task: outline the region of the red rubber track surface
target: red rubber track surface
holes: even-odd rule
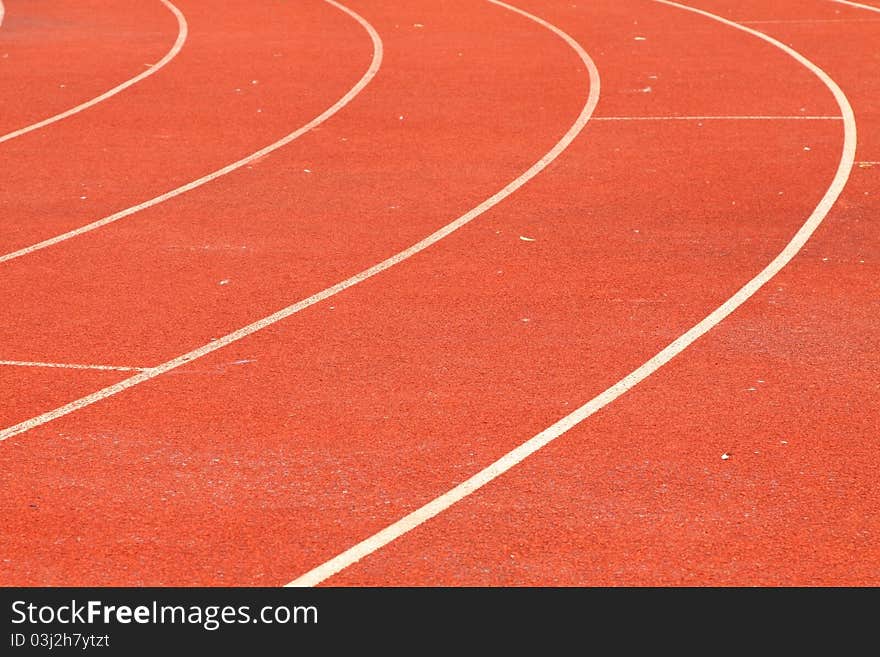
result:
[[[837,116],[840,110],[822,81],[777,47],[704,17],[646,0],[571,2],[520,0],[517,5],[566,31],[587,49],[602,75],[601,99],[593,120],[569,148],[538,177],[464,228],[411,259],[292,317],[161,377],[0,443],[2,585],[276,585],[286,583],[440,495],[621,379],[726,300],[780,251],[825,194],[841,156],[841,120],[605,121],[611,117],[702,116]],[[880,15],[820,0],[700,2],[697,6],[765,32],[805,54],[841,86],[857,112],[859,161],[836,207],[794,261],[728,319],[632,391],[448,511],[326,581],[334,585],[736,585],[880,583],[875,450],[878,421],[878,244],[872,220],[880,206],[880,83],[877,74]],[[463,0],[354,0],[346,4],[372,24],[385,42],[383,68],[355,100],[319,128],[254,164],[108,226],[0,266],[0,360],[152,367],[319,291],[407,247],[487,199],[544,155],[568,129],[585,103],[589,76],[574,51],[546,28],[493,4]],[[370,38],[354,20],[324,2],[181,2],[191,32],[185,48],[162,72],[85,112],[2,145],[0,247],[11,251],[134,205],[255,151],[309,121],[346,92],[371,62]],[[125,378],[131,373],[0,366],[0,421],[8,427]],[[156,3],[156,34],[99,46],[160,56],[174,38],[173,18]],[[84,79],[119,76],[96,45],[70,63]],[[21,105],[60,109],[48,83]],[[95,2],[95,25],[131,18]],[[23,29],[10,0],[2,32]],[[35,2],[29,21],[49,20],[50,10]]]
[[[9,0],[0,35],[0,72],[3,82],[0,92],[0,135],[39,121],[91,99],[139,74],[163,57],[175,41],[177,28],[174,15],[157,0],[116,2],[109,0]]]

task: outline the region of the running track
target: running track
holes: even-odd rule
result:
[[[2,585],[877,585],[880,581],[877,502],[879,246],[873,220],[880,208],[879,4],[812,0],[593,1],[383,0],[200,3],[6,0],[0,35],[0,162],[0,299],[0,480],[3,486]]]

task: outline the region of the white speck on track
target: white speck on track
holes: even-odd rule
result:
[[[162,4],[166,6],[174,15],[178,24],[178,35],[172,47],[161,60],[148,70],[144,71],[94,98],[62,112],[32,124],[0,136],[0,143],[2,143],[57,122],[81,112],[116,95],[159,71],[173,59],[177,56],[183,47],[188,35],[188,25],[185,17],[179,9],[167,0],[161,0]]]
[[[500,476],[609,404],[647,378],[716,326],[751,297],[791,261],[826,217],[845,186],[853,166],[857,141],[855,117],[850,104],[842,90],[823,70],[789,46],[765,34],[711,13],[668,0],[653,0],[659,3],[697,14],[752,35],[779,48],[817,76],[831,92],[840,108],[844,127],[844,142],[838,167],[829,187],[816,207],[790,241],[774,259],[724,303],[646,362],[600,394],[506,454],[468,479],[409,514],[290,582],[287,586],[315,586],[421,525]]]

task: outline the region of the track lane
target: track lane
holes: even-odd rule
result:
[[[856,166],[838,203],[798,257],[738,312],[654,376],[517,468],[422,528],[328,581],[331,585],[522,585],[871,586],[877,584],[876,464],[873,441],[880,412],[876,356],[879,244],[870,218],[878,211],[876,168]],[[855,21],[818,27],[803,10],[797,24],[781,22],[788,5],[762,16],[762,28],[810,57],[838,81],[852,101],[859,125],[858,161],[872,162],[880,135],[874,79],[868,74],[877,60],[865,46],[880,27]]]
[[[162,4],[173,14],[177,24],[177,36],[169,51],[162,56],[157,62],[146,64],[148,70],[142,71],[108,90],[92,98],[74,106],[30,124],[13,130],[5,134],[0,135],[0,143],[2,143],[47,126],[84,111],[110,98],[158,72],[180,52],[187,38],[188,28],[185,17],[175,6],[167,0],[161,0]],[[58,86],[66,88],[66,83]]]
[[[401,251],[480,204],[520,175],[550,150],[582,107],[568,88],[553,89],[540,75],[561,76],[579,90],[586,84],[577,61],[556,65],[555,53],[567,58],[565,43],[555,44],[552,34],[537,41],[550,51],[545,59],[503,64],[533,36],[527,31],[488,39],[477,30],[444,33],[443,22],[414,29],[426,10],[413,9],[404,30],[394,15],[384,18],[383,31],[400,45],[386,53],[386,68],[352,107],[292,146],[206,186],[76,240],[6,263],[0,286],[10,297],[21,299],[0,332],[13,353],[5,358],[61,362],[104,362],[125,355],[125,362],[153,366],[255,321]],[[49,283],[18,294],[35,270],[53,272]],[[491,27],[499,8],[479,12],[479,24]],[[500,100],[479,90],[504,79]],[[539,92],[529,89],[523,71],[533,72]],[[468,140],[474,152],[457,150],[456,140]],[[98,253],[113,253],[111,260],[93,257]],[[26,329],[39,323],[39,333]],[[456,51],[443,40],[452,38]],[[70,332],[71,317],[78,329]],[[552,99],[556,105],[541,110]]]
[[[512,179],[529,160],[513,160],[518,138],[534,124],[540,125],[549,148],[553,135],[547,131],[548,108],[568,102],[545,84],[545,101],[531,104],[503,131],[494,145],[491,131],[485,141],[493,160],[461,154],[457,167],[444,168],[443,161],[454,147],[449,111],[494,112],[492,102],[466,99],[460,103],[438,102],[428,95],[430,107],[406,101],[393,108],[395,91],[384,91],[389,110],[378,125],[391,131],[367,139],[343,124],[326,126],[290,152],[162,205],[64,245],[53,246],[45,255],[28,254],[21,263],[6,263],[0,293],[15,297],[36,268],[53,273],[52,285],[31,288],[0,332],[15,351],[6,358],[65,362],[126,360],[144,366],[156,365],[280,309],[295,299],[304,298],[411,244],[497,190],[497,170]],[[603,100],[599,115],[640,116],[651,99],[673,116],[688,112],[682,101],[692,84],[673,67],[665,67],[661,80],[652,80],[662,68],[662,50],[652,32],[634,28],[621,10],[612,3],[608,10],[623,31],[614,46],[638,60],[640,68],[631,72]],[[833,100],[807,93],[797,94],[810,102],[793,102],[763,70],[754,72],[770,91],[762,103],[743,95],[735,82],[736,53],[722,49],[704,79],[717,81],[711,93],[701,88],[694,110],[716,116],[738,98],[742,114],[834,114]],[[465,71],[474,46],[461,40],[455,49],[439,44],[432,47],[449,71],[440,86],[454,84],[455,67]],[[402,27],[411,39],[437,38],[417,13]],[[668,37],[681,37],[681,58],[699,59],[700,53],[682,30]],[[370,164],[393,155],[412,158],[396,172],[392,163],[370,170]],[[416,64],[393,63],[406,68],[393,82],[406,89]],[[788,81],[794,90],[814,84],[805,75],[795,75]],[[529,91],[512,86],[509,103],[518,102]],[[478,83],[491,86],[494,73],[484,70]],[[78,330],[72,333],[63,317],[75,316]],[[407,152],[410,140],[419,142],[422,153]],[[429,83],[418,87],[424,94],[435,94]],[[180,222],[179,216],[196,217],[196,224]],[[96,256],[99,252],[116,254],[108,261]],[[650,82],[652,93],[634,92]],[[700,25],[688,27],[698,35],[707,29]],[[335,191],[355,188],[358,194],[340,194]],[[35,324],[44,328],[38,333],[27,329]],[[759,54],[773,48],[759,43]],[[141,281],[132,295],[131,280]],[[481,129],[468,124],[468,135]],[[92,293],[100,280],[101,296]],[[646,41],[633,40],[645,31]],[[388,26],[399,33],[400,22]],[[182,308],[175,300],[189,299]],[[515,75],[506,84],[516,85]]]
[[[87,111],[0,145],[0,158],[9,165],[0,197],[4,212],[0,219],[0,251],[4,256],[186,184],[272,143],[315,118],[353,86],[370,63],[372,47],[361,35],[362,27],[330,3],[318,0],[301,3],[248,3],[237,0],[218,8],[202,3],[179,3],[189,19],[190,33],[187,47],[162,71]]]
[[[788,24],[811,28],[828,22],[830,28],[834,23],[850,23],[873,22],[879,17],[872,15],[870,8],[867,12],[864,6],[857,6],[863,4],[870,7],[872,3],[857,3],[846,0],[786,0],[786,2],[769,5],[758,0],[745,0],[733,4],[718,0],[710,0],[700,4],[701,8],[724,16],[730,20],[766,25],[768,30]]]
[[[66,373],[53,377],[51,372],[40,373],[26,370],[21,367],[0,363],[3,377],[8,383],[5,389],[16,393],[1,395],[0,410],[4,422],[17,422],[31,416],[35,409],[32,399],[40,399],[44,408],[48,400],[49,405],[56,405],[64,399],[80,395],[85,391],[84,380],[101,386],[122,379],[120,375],[99,377],[86,376],[77,381]],[[375,73],[381,60],[381,44],[376,34],[367,34],[366,41],[374,40],[373,55],[368,72],[332,106],[321,115],[305,124],[301,129],[286,136],[282,141],[275,144],[272,148],[279,148],[316,126],[325,118],[340,108],[366,85]],[[3,280],[9,285],[3,296],[8,301],[3,311],[4,320],[12,322],[20,307],[20,299],[27,298],[30,282],[23,285],[15,285],[13,276]],[[35,277],[50,286],[59,284],[60,277],[50,269],[39,267],[29,269],[28,280],[32,282]],[[282,47],[273,47],[273,58],[286,54]],[[352,15],[348,19],[358,29],[372,30],[369,25],[358,26]],[[2,350],[8,353],[14,350],[10,347],[14,341],[4,342]],[[344,17],[348,10],[343,7],[335,7],[331,9]],[[315,91],[310,91],[316,101],[320,101],[324,95]],[[332,76],[325,76],[331,87],[336,85]],[[33,362],[30,358],[16,359],[10,361]],[[36,396],[27,392],[35,387],[39,390]],[[332,2],[315,4],[333,6]],[[340,66],[340,75],[347,74]],[[93,286],[90,296],[96,291]],[[76,270],[75,263],[70,270]]]
[[[465,31],[464,36],[468,38],[475,38],[485,50],[486,53],[491,53],[488,58],[488,62],[478,62],[478,66],[482,68],[489,62],[492,62],[495,55],[495,49],[497,46],[497,41],[493,39],[488,39],[475,27],[479,24],[475,22],[474,15],[468,15],[468,24],[472,30],[472,37]],[[573,56],[569,53],[566,53],[566,45],[563,43],[558,43],[555,49],[548,49],[548,56],[549,62],[553,64],[555,69],[556,61],[550,56],[557,51],[561,51],[569,57]],[[578,83],[575,88],[580,88],[584,87],[583,74],[583,70],[577,70],[577,67],[572,67],[572,76]],[[499,11],[496,7],[495,9],[486,9],[484,14],[492,20],[496,20]],[[498,71],[491,68],[485,68],[485,75],[498,76]],[[551,134],[556,133],[558,136],[559,128],[555,126],[548,126],[547,132]],[[473,71],[466,73],[468,79],[478,83],[480,77],[473,77]],[[471,100],[466,103],[461,103],[460,106],[473,109],[474,104]],[[497,177],[497,173],[490,169],[485,172],[487,180],[494,173],[493,177]],[[545,138],[543,131],[537,131],[538,143]],[[556,37],[551,34],[546,40],[553,44]],[[510,47],[516,47],[515,41],[507,46]],[[455,76],[460,77],[462,72],[455,72]],[[510,71],[511,74],[518,73],[515,69]],[[518,148],[522,149],[523,145],[518,143]],[[534,39],[534,35],[527,35],[529,38]],[[418,116],[418,113],[414,113],[409,116]],[[493,180],[492,182],[497,186],[497,181]],[[437,84],[436,77],[432,82]],[[406,76],[406,70],[402,73]],[[577,73],[577,77],[574,77],[574,73]],[[534,144],[530,148],[535,149]],[[507,34],[503,34],[502,37],[507,36]],[[501,53],[502,57],[506,52]],[[503,152],[498,155],[505,155]],[[520,158],[525,157],[520,154]],[[485,60],[485,55],[482,56]],[[525,60],[530,62],[532,60]]]
[[[810,185],[827,179],[839,141],[839,128],[798,125],[775,134],[776,142],[742,140],[742,126],[716,126],[701,135],[687,126],[664,124],[667,139],[645,141],[643,133],[609,123],[596,151],[596,127],[568,158],[486,217],[484,229],[458,234],[415,260],[339,297],[339,304],[306,310],[295,322],[278,326],[185,370],[28,434],[29,453],[11,469],[56,461],[62,450],[52,442],[58,431],[77,436],[79,455],[65,462],[66,471],[76,473],[86,455],[93,464],[87,489],[67,489],[64,504],[50,501],[44,509],[49,528],[91,490],[117,488],[118,469],[145,482],[137,517],[125,516],[124,495],[104,518],[77,527],[91,547],[88,555],[61,545],[19,561],[15,567],[53,579],[74,572],[104,581],[279,582],[295,563],[315,563],[332,548],[383,523],[496,454],[525,426],[539,428],[546,417],[572,401],[569,394],[547,396],[546,390],[567,391],[599,384],[613,366],[622,369],[648,351],[647,334],[658,342],[724,293],[810,212]],[[730,187],[709,185],[694,216],[674,205],[679,223],[669,224],[669,206],[589,178],[591,166],[608,161],[607,180],[618,179],[637,153],[644,159],[631,188],[642,189],[661,174],[669,177],[666,202],[691,183],[681,162],[691,162],[693,145],[683,138],[747,145],[752,158],[774,156],[781,171],[797,163],[799,179],[779,174],[771,186],[749,185],[734,198],[747,206],[742,213],[731,204]],[[644,268],[664,234],[701,246],[693,266],[676,271]],[[711,182],[726,181],[733,163],[741,182],[756,174],[746,158],[730,159],[728,151],[704,149],[700,172]],[[679,298],[672,309],[657,296],[677,278],[682,290],[709,261],[714,267],[713,281],[702,281],[698,296]],[[593,321],[571,334],[571,312],[585,301],[601,305]],[[731,222],[749,217],[749,207],[784,208],[785,222]],[[198,541],[175,551],[170,544],[182,525],[197,526]],[[570,369],[570,348],[595,354],[587,369]],[[639,227],[622,227],[616,201],[627,200]],[[821,136],[828,145],[805,160],[801,139]],[[34,491],[50,491],[56,485],[47,466],[38,470]],[[577,28],[599,44],[609,28],[599,21]],[[571,220],[592,208],[590,220],[606,230],[585,233],[582,223]],[[609,234],[628,246],[627,257],[616,256]],[[583,268],[584,254],[592,247],[600,267]],[[737,227],[733,240],[718,235],[716,225]],[[161,414],[131,414],[131,405],[162,410]],[[596,213],[595,197],[604,192],[610,202]],[[534,329],[541,332],[542,356],[536,358]],[[618,84],[632,62],[616,64]],[[106,534],[102,523],[112,516],[116,534]],[[28,495],[19,485],[10,496],[17,501]],[[641,339],[624,351],[627,333]],[[514,275],[513,282],[497,275],[498,268]],[[637,228],[652,236],[640,245]],[[549,206],[536,222],[534,207]],[[229,414],[233,406],[244,406],[248,412]],[[27,538],[13,550],[24,555]],[[110,554],[107,541],[124,550]],[[732,244],[742,247],[729,258]]]
[[[59,116],[79,106],[94,104],[103,96],[117,92],[158,70],[148,70],[145,64],[157,65],[174,57],[186,39],[186,22],[173,5],[161,1],[112,3],[100,0],[50,2],[36,0],[28,3],[15,3],[8,9],[0,37],[0,67],[4,82],[0,94],[3,111],[0,115],[0,140],[7,141],[35,128],[42,122],[59,120]]]
[[[45,368],[25,368],[0,365],[0,421],[6,426],[26,419],[40,413],[48,406],[54,406],[64,399],[87,394],[96,388],[110,385],[126,377],[126,372],[115,372],[49,369]]]
[[[880,13],[880,6],[866,3],[853,2],[849,0],[831,0],[839,4],[846,5],[846,6],[877,13]]]

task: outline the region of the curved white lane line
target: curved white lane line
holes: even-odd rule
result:
[[[830,0],[836,3],[874,12],[880,13],[880,7],[858,3],[847,0]]]
[[[0,144],[69,117],[104,101],[150,76],[157,72],[172,60],[181,50],[187,38],[188,32],[188,27],[185,17],[179,9],[167,0],[160,0],[174,15],[178,24],[178,35],[172,47],[160,61],[147,70],[88,101],[38,122],[0,136]]]
[[[0,431],[0,442],[110,397],[202,357],[295,314],[378,274],[430,247],[499,203],[537,175],[566,149],[584,128],[598,103],[599,93],[599,77],[594,63],[579,44],[559,29],[530,14],[497,0],[488,1],[522,15],[554,32],[568,43],[579,55],[589,74],[589,91],[585,103],[576,120],[554,147],[527,170],[495,194],[465,214],[408,248],[349,278],[277,312],[178,357],[70,403]],[[379,54],[381,41],[374,35],[374,44]],[[378,55],[371,70],[378,66]]]
[[[327,120],[343,108],[366,87],[376,74],[381,64],[383,53],[382,41],[375,29],[364,19],[353,11],[333,0],[323,0],[354,18],[368,33],[373,45],[373,56],[369,68],[354,86],[343,96],[330,107],[306,124],[277,141],[247,156],[204,176],[149,200],[90,223],[40,242],[0,256],[0,263],[7,262],[46,248],[92,231],[183,194],[230,173],[290,143]]]
[[[790,47],[771,37],[708,12],[665,0],[654,0],[663,4],[699,14],[753,35],[781,49],[816,75],[834,95],[844,120],[844,145],[839,165],[830,186],[816,208],[785,248],[764,269],[717,309],[641,366],[573,412],[511,451],[467,480],[396,522],[294,580],[287,586],[314,586],[422,524],[501,475],[622,395],[655,372],[733,312],[782,269],[798,252],[827,215],[846,183],[854,161],[856,145],[856,124],[851,106],[841,89],[825,72]]]

